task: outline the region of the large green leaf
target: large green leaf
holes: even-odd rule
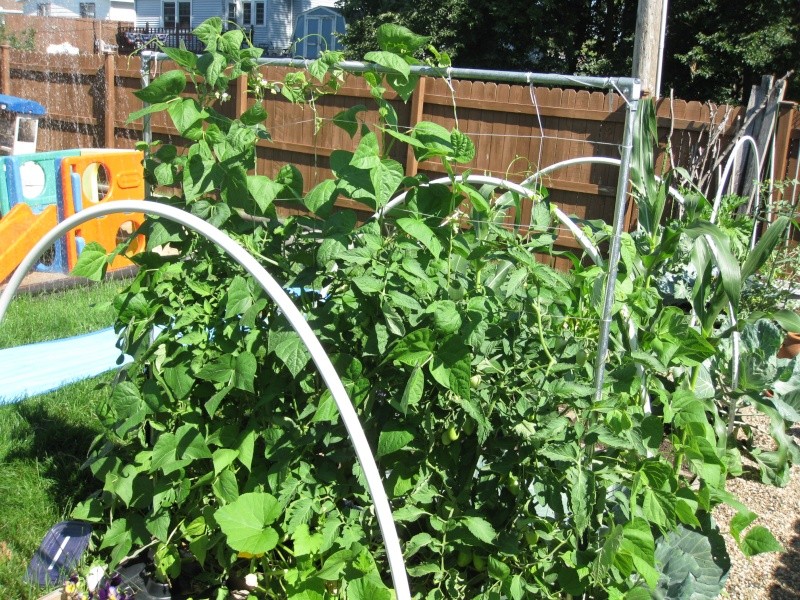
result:
[[[479,540],[490,545],[497,535],[496,531],[488,521],[481,517],[473,516],[467,516],[462,519],[462,522],[470,533]]]
[[[78,277],[84,277],[94,281],[101,281],[105,274],[106,269],[108,265],[107,252],[103,246],[96,242],[90,242],[84,247],[72,272],[72,275]]]
[[[168,112],[176,128],[183,137],[193,140],[198,140],[202,137],[203,129],[203,124],[208,115],[206,111],[199,108],[199,105],[196,100],[188,98],[184,98],[169,104]]]
[[[157,77],[154,81],[144,88],[133,92],[135,96],[144,102],[152,104],[165,102],[175,98],[182,93],[186,86],[186,77],[183,71],[176,70],[172,70],[164,73]]]
[[[235,550],[252,554],[260,554],[272,550],[277,544],[279,540],[278,532],[271,526],[282,513],[283,508],[275,497],[266,493],[251,492],[241,495],[234,501],[216,510],[214,517],[221,530],[226,536],[228,545]]]
[[[390,23],[385,23],[380,26],[377,31],[377,39],[379,47],[384,51],[403,55],[412,55],[427,45],[430,38],[415,33],[403,26]]]
[[[772,552],[780,552],[784,551],[784,547],[777,541],[769,530],[763,526],[757,526],[750,529],[739,545],[744,555],[750,557],[763,553]]]
[[[364,55],[365,60],[373,62],[398,75],[407,80],[410,75],[410,66],[403,58],[391,52],[381,51],[372,51]]]
[[[706,536],[679,525],[676,529],[658,540],[656,544],[655,557],[661,573],[656,592],[660,598],[667,600],[692,600],[717,598],[723,589],[727,573],[715,560],[710,541]]]
[[[404,429],[387,428],[380,432],[377,453],[377,459],[397,451],[407,446],[414,438],[413,433]]]
[[[436,257],[440,256],[443,249],[441,243],[433,230],[421,219],[409,218],[404,217],[397,220],[398,226],[411,236],[420,242]]]
[[[376,165],[370,169],[370,177],[375,194],[376,209],[379,209],[386,205],[397,190],[404,178],[404,172],[401,164],[391,159],[383,159]]]
[[[766,261],[775,249],[782,238],[784,232],[789,225],[790,221],[786,216],[780,216],[772,223],[762,235],[757,244],[749,254],[741,270],[741,277],[745,279],[756,273]]]

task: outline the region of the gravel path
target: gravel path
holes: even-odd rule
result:
[[[789,484],[782,489],[762,484],[759,480],[742,478],[729,481],[728,490],[735,495],[751,510],[760,516],[754,525],[765,525],[784,547],[786,552],[763,554],[749,559],[742,554],[729,534],[723,533],[732,564],[723,598],[735,600],[795,600],[800,598],[800,464],[792,468]],[[736,512],[728,506],[719,506],[713,514],[723,532],[728,532],[730,520]],[[768,446],[764,435],[756,436],[756,443],[763,447]],[[767,427],[765,422],[758,420],[754,423],[762,431]],[[794,429],[791,433],[800,441],[800,429]]]

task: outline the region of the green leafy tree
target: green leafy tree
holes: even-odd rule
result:
[[[409,2],[405,0],[382,0],[377,2],[363,1],[348,1],[339,3],[338,7],[342,12],[347,22],[347,31],[342,38],[348,58],[360,59],[368,52],[378,49],[377,31],[380,25],[387,23],[397,23],[428,37],[434,47],[453,56],[461,56],[470,44],[470,37],[481,33],[478,21],[473,12],[470,0],[422,0],[418,2]]]
[[[762,75],[771,74],[780,77],[791,70],[797,70],[800,65],[800,12],[794,0],[749,0],[732,5],[720,0],[706,0],[702,1],[678,0],[671,3],[665,54],[665,85],[674,88],[677,97],[689,99],[708,99],[727,102],[745,102],[752,86],[760,83]],[[799,79],[795,75],[788,93],[797,95]]]
[[[348,30],[343,39],[350,57],[357,58],[376,48],[375,33],[379,24],[397,21],[431,38],[433,44],[449,53],[455,65],[465,67],[597,75],[625,75],[630,73],[637,6],[636,0],[608,0],[571,2],[568,6],[554,0],[506,0],[502,1],[448,0],[443,2],[400,0],[340,0],[338,6],[347,19]],[[673,88],[679,98],[733,102],[745,102],[751,85],[759,83],[763,74],[783,75],[800,64],[800,13],[794,0],[742,0],[734,8],[720,0],[677,0],[669,4],[662,91]],[[790,91],[797,88],[796,77]]]

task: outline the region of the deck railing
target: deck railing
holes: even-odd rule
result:
[[[142,49],[158,50],[159,43],[164,46],[177,48],[183,45],[187,50],[200,53],[203,49],[203,45],[192,32],[192,28],[186,27],[156,27],[146,26],[142,27],[128,26],[120,26],[117,35],[117,42],[120,54],[126,54]],[[249,34],[252,40],[252,28]]]

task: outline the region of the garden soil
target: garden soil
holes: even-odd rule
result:
[[[785,549],[784,553],[770,553],[748,558],[743,555],[729,534],[724,534],[732,565],[723,598],[735,600],[797,600],[800,596],[800,465],[793,466],[789,483],[782,489],[761,483],[757,470],[749,471],[750,465],[745,465],[746,472],[744,476],[728,482],[728,490],[739,498],[748,508],[760,516],[752,525],[762,525],[768,528]],[[743,418],[754,427],[754,441],[759,447],[770,448],[770,439],[768,435],[769,422],[761,416],[747,415]],[[731,518],[735,515],[735,510],[723,505],[715,509],[714,516],[723,532],[728,532]],[[789,431],[800,442],[800,426]]]

